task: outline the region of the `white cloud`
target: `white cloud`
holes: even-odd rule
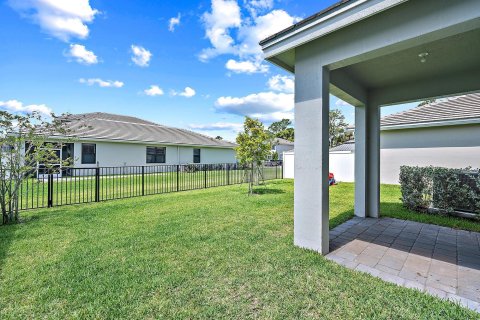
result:
[[[262,65],[262,61],[237,61],[233,59],[229,59],[231,60],[228,60],[225,66],[227,69],[235,73],[245,73],[249,74],[258,73],[263,73],[268,72],[269,69],[267,65],[263,64]]]
[[[0,101],[0,108],[7,111],[15,113],[24,113],[22,114],[36,112],[48,117],[52,114],[52,109],[48,107],[44,104],[38,105],[23,105],[23,103],[17,100],[9,100],[7,101]]]
[[[216,131],[214,130],[223,131],[231,131],[238,132],[242,130],[243,128],[243,124],[241,123],[219,122],[215,122],[217,123],[203,124],[190,124],[189,127],[190,129],[206,131]]]
[[[181,92],[177,92],[173,90],[171,91],[171,95],[175,96],[177,95],[185,97],[190,98],[196,95],[196,91],[192,88],[191,87],[187,87]]]
[[[155,85],[151,85],[150,88],[144,90],[144,93],[149,96],[160,96],[164,94],[164,92],[159,86]]]
[[[272,90],[282,92],[289,93],[293,93],[294,91],[294,78],[290,76],[286,76],[276,75],[269,79],[267,83],[269,88]]]
[[[97,85],[100,87],[109,87],[120,88],[124,86],[124,83],[120,81],[107,80],[103,80],[99,78],[94,78],[86,79],[83,78],[79,79],[80,84],[81,83],[86,84],[90,86]]]
[[[240,7],[236,1],[226,0],[212,0],[212,7],[211,12],[204,13],[203,19],[206,35],[212,47],[202,50],[199,56],[200,60],[204,62],[218,55],[229,54],[239,57],[239,61],[231,59],[227,62],[226,67],[237,73],[248,73],[265,72],[268,66],[262,64],[263,60],[263,53],[259,45],[259,41],[291,25],[299,20],[299,18],[291,16],[284,10],[275,10],[263,15],[257,15],[259,9],[265,10],[273,7],[273,1],[266,0],[252,1],[243,1],[251,15],[242,20]],[[256,71],[252,71],[254,65]]]
[[[241,27],[241,19],[240,8],[236,0],[212,0],[211,5],[213,11],[204,13],[202,17],[206,31],[206,36],[210,41],[212,48],[204,49],[199,56],[200,60],[205,61],[220,54],[230,53],[234,53],[235,49],[233,47],[234,43],[234,39],[231,37],[229,29]]]
[[[179,26],[181,22],[181,15],[180,13],[176,16],[178,17],[173,17],[169,19],[169,26],[168,28],[170,32],[174,32],[177,25],[178,26]]]
[[[85,46],[77,44],[70,44],[70,48],[68,52],[67,51],[66,56],[73,58],[76,62],[87,65],[96,64],[98,63],[98,59],[94,52],[92,51],[87,50]]]
[[[146,67],[148,66],[152,56],[152,53],[148,50],[143,47],[135,45],[131,45],[131,50],[133,54],[131,58],[133,62],[137,65],[141,67]]]
[[[253,23],[245,25],[239,29],[238,38],[240,42],[239,49],[239,55],[261,55],[262,51],[259,42],[265,38],[274,34],[291,25],[300,20],[300,18],[291,16],[284,10],[274,10],[262,16],[255,17]]]
[[[23,16],[28,18],[38,25],[47,33],[64,41],[68,41],[72,37],[84,39],[89,35],[89,29],[87,24],[92,22],[94,18],[100,11],[92,8],[88,0],[8,0],[9,5]]]
[[[229,113],[242,116],[248,116],[268,122],[280,120],[284,118],[293,119],[294,99],[294,94],[287,93],[261,92],[260,93],[252,94],[242,97],[230,97],[230,96],[218,98],[215,103],[216,112]]]

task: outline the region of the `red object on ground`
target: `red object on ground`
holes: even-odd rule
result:
[[[329,173],[329,186],[337,184],[333,173]]]

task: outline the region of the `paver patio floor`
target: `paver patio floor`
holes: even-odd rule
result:
[[[365,272],[389,282],[399,285],[420,290],[444,299],[455,301],[473,310],[480,312],[480,233],[466,231],[409,221],[387,218],[374,219],[370,218],[363,219],[355,217],[330,231],[330,252],[326,257],[351,269]]]

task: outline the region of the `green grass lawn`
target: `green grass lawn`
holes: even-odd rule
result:
[[[475,319],[478,314],[411,289],[401,288],[365,274],[352,271],[327,260],[319,254],[293,246],[293,181],[270,181],[267,187],[258,188],[259,195],[246,196],[246,185],[239,185],[89,204],[23,212],[24,223],[0,227],[0,319],[59,318],[129,318],[204,318],[261,318],[389,319]],[[353,212],[353,184],[344,183],[331,188],[331,227],[351,218]],[[398,200],[398,191],[387,185],[382,191],[382,212],[391,216],[425,219],[403,210]],[[476,229],[473,223],[453,222],[458,226]],[[453,220],[440,218],[432,222],[450,224]]]

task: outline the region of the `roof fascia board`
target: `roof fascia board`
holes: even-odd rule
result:
[[[381,126],[381,130],[390,130],[409,129],[416,128],[435,127],[448,126],[463,125],[476,124],[480,124],[480,119],[462,119],[458,120],[448,120],[444,121],[426,122],[406,124],[390,125],[385,125]]]
[[[264,50],[266,59],[269,59],[274,56],[331,33],[335,31],[370,17],[409,0],[359,0],[311,22],[300,28],[292,31],[269,42],[264,44],[261,48]],[[336,17],[356,8],[360,9],[358,11],[343,18],[336,22],[333,22],[329,25],[322,25]],[[290,38],[312,28],[317,28],[309,34],[281,45],[281,42],[284,42]],[[365,8],[359,8],[371,2],[372,3]],[[268,49],[271,47],[278,44],[278,48]]]

